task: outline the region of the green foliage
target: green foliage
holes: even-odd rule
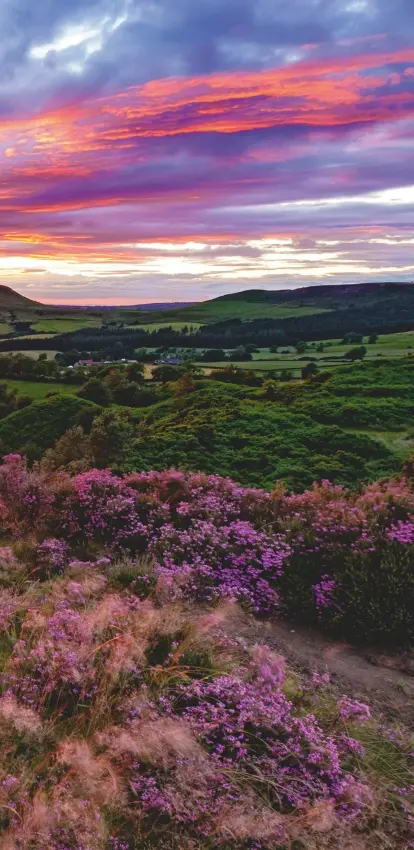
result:
[[[343,344],[347,345],[350,344],[362,343],[363,341],[363,335],[359,333],[351,332],[344,335],[343,340]]]
[[[107,411],[94,420],[89,438],[88,449],[91,459],[91,465],[101,468],[105,468],[112,465],[116,466],[125,463],[130,451],[130,446],[133,435],[133,427],[128,415]]]
[[[306,380],[312,377],[318,373],[318,367],[316,363],[314,362],[310,362],[304,367],[303,368],[301,373],[303,379]]]
[[[345,354],[345,358],[350,361],[363,360],[367,352],[366,346],[360,346],[349,350]]]
[[[196,391],[180,398],[180,405],[172,398],[151,408],[137,420],[126,459],[120,464],[125,470],[144,469],[160,469],[176,466],[229,476],[247,485],[272,487],[278,479],[284,480],[290,488],[299,490],[311,485],[314,479],[326,478],[355,487],[363,477],[368,479],[394,469],[396,465],[391,453],[384,445],[366,437],[346,433],[337,427],[325,427],[317,424],[309,417],[258,398],[249,398],[250,390],[233,384],[225,385],[206,381],[198,384]]]
[[[90,378],[78,392],[78,396],[100,406],[107,407],[112,399],[108,387],[102,381],[97,378]]]
[[[28,444],[35,445],[39,456],[59,439],[66,430],[74,425],[79,413],[89,407],[87,401],[71,395],[59,395],[42,402],[36,402],[25,408],[12,413],[0,422],[0,441],[4,453],[21,451]]]
[[[153,377],[154,381],[159,381],[165,383],[178,380],[184,372],[182,368],[167,364],[163,364],[156,367],[153,371]]]

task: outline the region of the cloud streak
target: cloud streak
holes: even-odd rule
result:
[[[82,6],[81,0],[48,23],[41,18],[27,30],[20,65],[13,66],[13,82],[0,89],[0,275],[22,291],[36,289],[39,298],[111,298],[111,289],[130,301],[197,298],[254,284],[267,286],[310,282],[414,277],[412,246],[412,206],[414,198],[414,49],[406,40],[401,15],[413,16],[410,4],[396,0],[394,21],[382,0],[361,0],[356,4],[333,0],[330,17],[319,0],[286,4],[232,0],[225,9],[213,0],[201,0],[196,9],[185,0],[177,0],[175,16],[165,4],[126,3],[118,13],[110,2]],[[28,69],[37,74],[31,100],[21,88]],[[145,61],[132,60],[130,39],[135,33]],[[107,71],[116,56],[122,66],[108,85]],[[145,47],[146,43],[165,48],[161,56],[150,57]],[[12,108],[9,96],[14,84],[15,98]]]

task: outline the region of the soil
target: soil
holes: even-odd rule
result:
[[[292,667],[302,673],[329,672],[334,689],[341,693],[350,694],[355,698],[365,702],[386,719],[400,722],[409,727],[414,728],[414,661],[412,657],[401,655],[387,655],[372,651],[359,649],[345,643],[336,642],[320,633],[281,621],[272,620],[260,621],[243,613],[227,622],[225,631],[239,642],[250,646],[256,643],[265,644],[281,653]]]

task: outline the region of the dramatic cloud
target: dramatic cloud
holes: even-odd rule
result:
[[[0,46],[0,277],[23,292],[50,300],[105,301],[189,300],[250,286],[280,287],[322,281],[414,278],[413,228],[414,178],[414,46],[414,5],[411,0],[297,0],[223,0],[75,1],[56,4],[51,1],[6,0],[0,10],[3,37]]]

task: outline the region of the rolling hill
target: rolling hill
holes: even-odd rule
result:
[[[8,286],[0,285],[0,311],[15,311],[24,310],[24,311],[40,309],[45,305],[21,295]]]
[[[414,320],[414,284],[391,283],[377,283],[330,285],[321,285],[285,290],[267,290],[253,289],[227,295],[179,309],[164,310],[159,314],[155,311],[146,313],[144,317],[139,317],[140,325],[160,320],[163,324],[179,321],[183,322],[205,324],[237,318],[244,320],[270,318],[283,320],[346,310],[372,309],[386,304],[394,307],[402,301],[412,305],[412,316]]]

